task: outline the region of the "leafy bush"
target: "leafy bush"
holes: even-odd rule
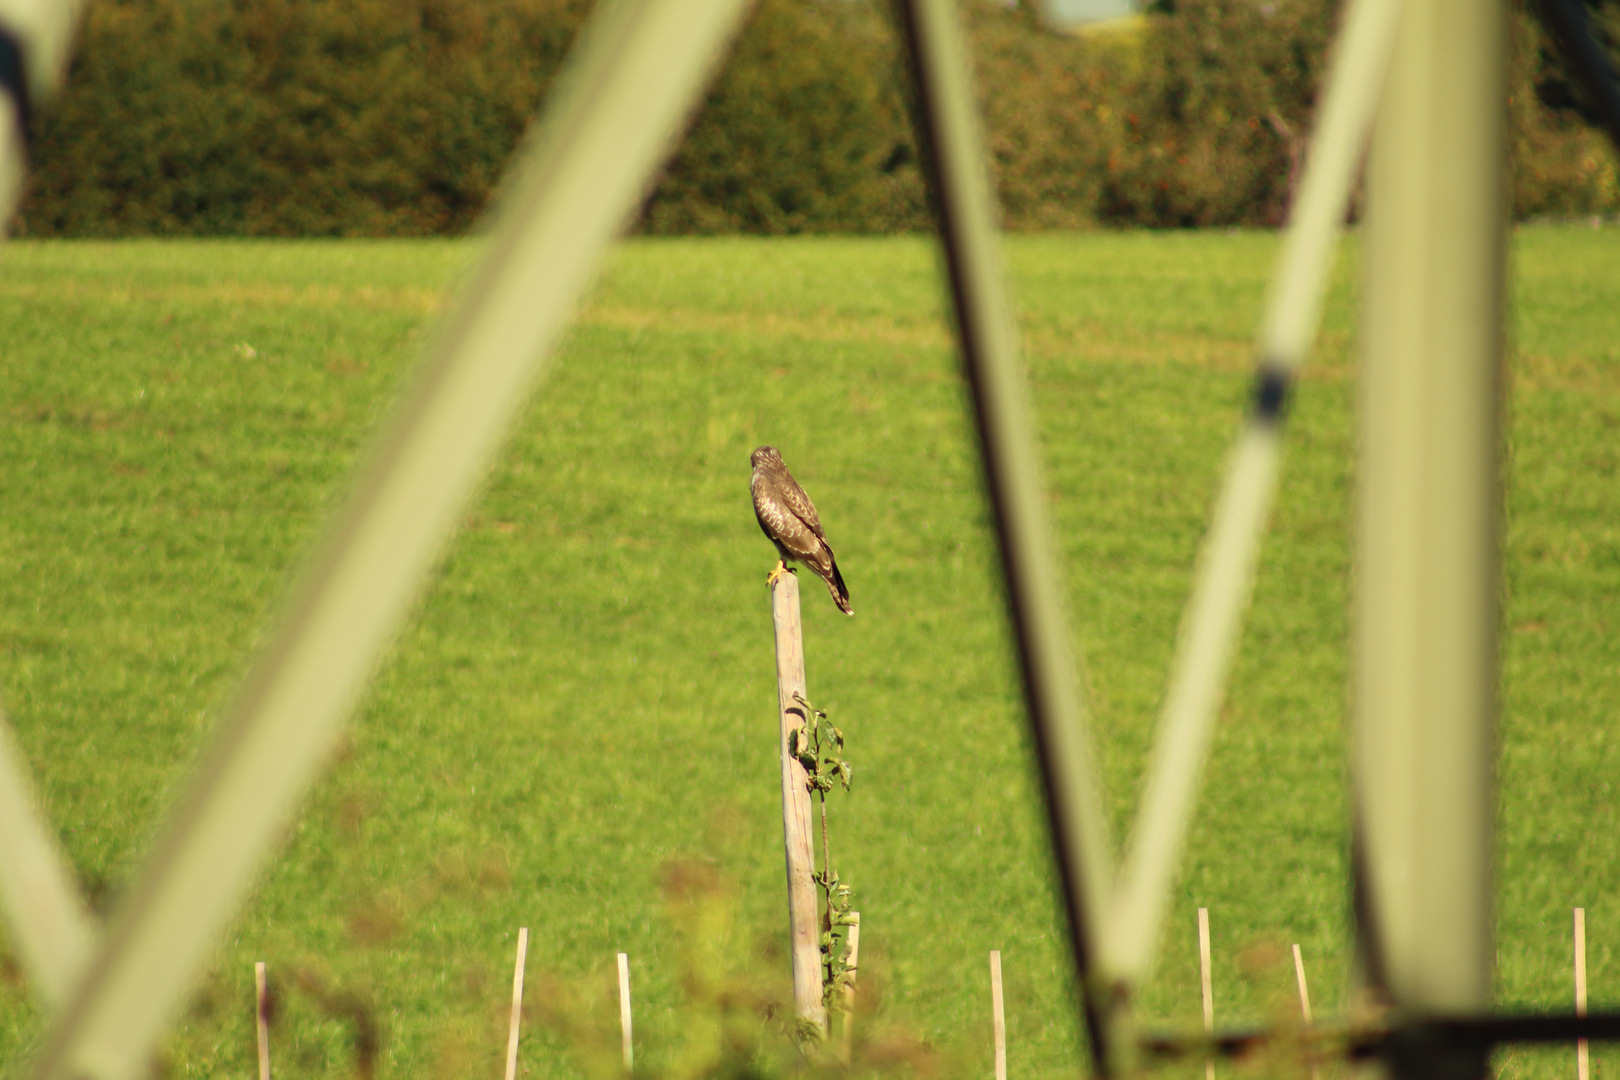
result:
[[[923,191],[904,105],[898,48],[886,22],[871,3],[762,0],[647,207],[646,229],[660,233],[887,231],[919,227],[927,221]]]
[[[420,235],[464,232],[477,217],[590,7],[583,0],[93,0],[65,94],[43,118],[21,231],[37,235]],[[969,0],[967,13],[994,175],[1008,228],[1024,230],[1109,224],[1178,227],[1281,222],[1298,176],[1339,0],[1164,0],[1133,30],[1068,38],[1045,31],[1023,6]],[[680,148],[647,200],[641,228],[654,233],[883,232],[927,227],[899,49],[883,0],[761,0]],[[1514,13],[1512,137],[1517,215],[1594,213],[1620,208],[1615,160],[1561,62],[1520,2]],[[1587,0],[1612,42],[1620,25],[1620,0]]]
[[[1604,134],[1594,126],[1596,120],[1582,92],[1545,31],[1521,5],[1515,8],[1510,94],[1511,149],[1514,166],[1513,207],[1516,218],[1602,213],[1620,211],[1620,184],[1617,180],[1616,155]],[[1620,3],[1609,1],[1588,4],[1595,28],[1614,58],[1620,35]]]
[[[303,235],[412,235],[462,231],[475,219],[588,8],[586,0],[348,0],[341,4],[314,0],[104,0],[91,6],[65,95],[43,119],[22,229],[44,235],[204,234]]]
[[[972,10],[969,24],[991,166],[1007,227],[1022,230],[1095,224],[1110,161],[1117,158],[1123,115],[1120,99],[1132,89],[1140,44],[1130,36],[1078,40],[1056,36],[1043,30],[1028,11],[981,4]]]
[[[1334,0],[1181,0],[1150,17],[1139,79],[1125,94],[1128,119],[1108,173],[1103,199],[1103,216],[1114,222],[1169,226],[1281,223],[1301,166],[1324,56],[1337,22]]]

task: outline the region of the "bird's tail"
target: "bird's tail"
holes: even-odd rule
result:
[[[838,569],[836,561],[832,559],[830,574],[825,579],[833,599],[838,608],[847,615],[854,615],[849,596],[849,592]]]

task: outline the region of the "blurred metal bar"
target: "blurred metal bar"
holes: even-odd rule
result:
[[[1107,992],[1095,969],[1112,882],[1111,853],[1087,727],[1087,715],[1063,613],[1063,591],[1047,523],[1034,425],[1004,281],[1004,267],[963,33],[954,0],[897,0],[897,11],[911,62],[919,137],[944,249],[958,337],[971,389],[1028,707],[1041,766],[1094,1057],[1100,1071],[1109,1069],[1100,1004]]]
[[[1404,0],[1353,0],[1347,6],[1336,46],[1330,57],[1322,103],[1271,286],[1259,344],[1262,368],[1292,372],[1302,364],[1317,332],[1323,298],[1352,191],[1363,159],[1376,108],[1383,91]]]
[[[129,1080],[145,1070],[152,1047],[278,836],[426,576],[612,237],[635,208],[680,130],[745,8],[744,0],[611,0],[596,11],[511,182],[500,198],[481,267],[468,281],[391,428],[373,452],[231,709],[75,991],[59,1012],[32,1073],[38,1078]]]
[[[26,172],[29,135],[38,106],[54,96],[65,69],[84,0],[0,0],[0,212],[8,221],[18,205]]]
[[[43,1004],[52,1008],[64,998],[91,950],[95,929],[66,860],[42,815],[22,757],[6,721],[0,719],[0,884],[0,908],[8,934]],[[28,136],[36,106],[53,95],[60,81],[83,0],[0,0],[0,218],[9,219],[17,207],[26,170]]]
[[[1243,433],[1230,462],[1186,613],[1134,836],[1124,864],[1113,917],[1108,966],[1130,985],[1139,985],[1151,967],[1175,869],[1185,839],[1245,608],[1249,599],[1260,542],[1268,520],[1279,467],[1281,430],[1275,422],[1251,422]]]
[[[1127,986],[1141,985],[1151,970],[1176,867],[1182,852],[1246,608],[1279,471],[1282,424],[1291,381],[1315,338],[1325,289],[1349,199],[1386,72],[1402,0],[1356,0],[1348,8],[1331,64],[1321,113],[1271,289],[1259,341],[1260,359],[1252,411],[1229,462],[1184,619],[1140,810],[1121,871],[1104,966]]]
[[[84,0],[0,0],[0,38],[10,39],[11,45],[0,47],[0,52],[15,50],[18,71],[0,73],[0,89],[10,90],[13,97],[19,90],[33,109],[54,96],[66,70],[78,21],[85,6]],[[11,66],[9,58],[0,68]]]
[[[44,822],[22,756],[8,724],[0,718],[0,861],[0,907],[3,911],[6,931],[43,1004],[52,1008],[64,999],[92,950],[96,927],[77,889],[67,861]]]
[[[1352,762],[1363,969],[1398,1010],[1412,1014],[1469,1015],[1489,1006],[1492,979],[1491,836],[1499,570],[1498,398],[1501,392],[1505,229],[1506,6],[1503,0],[1408,0],[1369,154],[1365,221],[1353,615]],[[1385,1061],[1395,1076],[1484,1076],[1485,1050],[1419,1042],[1392,1048]]]

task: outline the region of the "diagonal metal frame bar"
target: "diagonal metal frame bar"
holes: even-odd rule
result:
[[[97,929],[69,870],[68,863],[47,828],[21,754],[9,726],[0,717],[0,838],[0,910],[4,914],[6,931],[43,1003],[52,1008],[66,997],[93,948]]]
[[[20,198],[27,165],[28,141],[37,107],[53,97],[65,71],[74,33],[86,0],[0,0],[0,207],[8,221]]]
[[[1062,592],[1046,514],[1033,419],[1006,290],[995,211],[962,28],[954,0],[896,0],[896,14],[907,45],[917,131],[943,247],[958,340],[970,386],[1028,710],[1039,757],[1073,948],[1076,954],[1092,1055],[1099,1073],[1110,1071],[1110,1041],[1096,962],[1106,936],[1107,906],[1113,878],[1112,857],[1087,727],[1087,713],[1062,608]]]
[[[1185,842],[1212,736],[1253,584],[1254,573],[1279,474],[1283,423],[1291,385],[1317,333],[1324,293],[1354,181],[1361,162],[1391,55],[1404,0],[1356,0],[1347,7],[1304,173],[1272,283],[1259,340],[1259,365],[1250,415],[1231,455],[1184,618],[1134,835],[1124,861],[1112,916],[1107,968],[1127,988],[1142,984],[1151,969],[1177,863]]]
[[[463,289],[411,391],[314,557],[279,627],[258,657],[218,733],[74,991],[59,1009],[31,1074],[40,1080],[131,1080],[142,1071],[153,1046],[282,829],[415,596],[611,239],[636,207],[657,167],[665,158],[745,10],[745,0],[611,0],[596,11],[510,184],[499,200],[482,264]]]
[[[0,890],[0,918],[43,1004],[53,1007],[65,997],[91,949],[96,928],[66,860],[41,810],[20,750],[6,720],[0,715]],[[21,196],[34,110],[53,95],[61,79],[84,0],[0,0],[0,216],[9,220]]]

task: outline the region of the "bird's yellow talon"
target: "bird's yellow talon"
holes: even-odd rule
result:
[[[767,580],[768,587],[774,587],[784,575],[791,572],[786,566],[785,562],[779,560],[778,564],[769,574]]]

